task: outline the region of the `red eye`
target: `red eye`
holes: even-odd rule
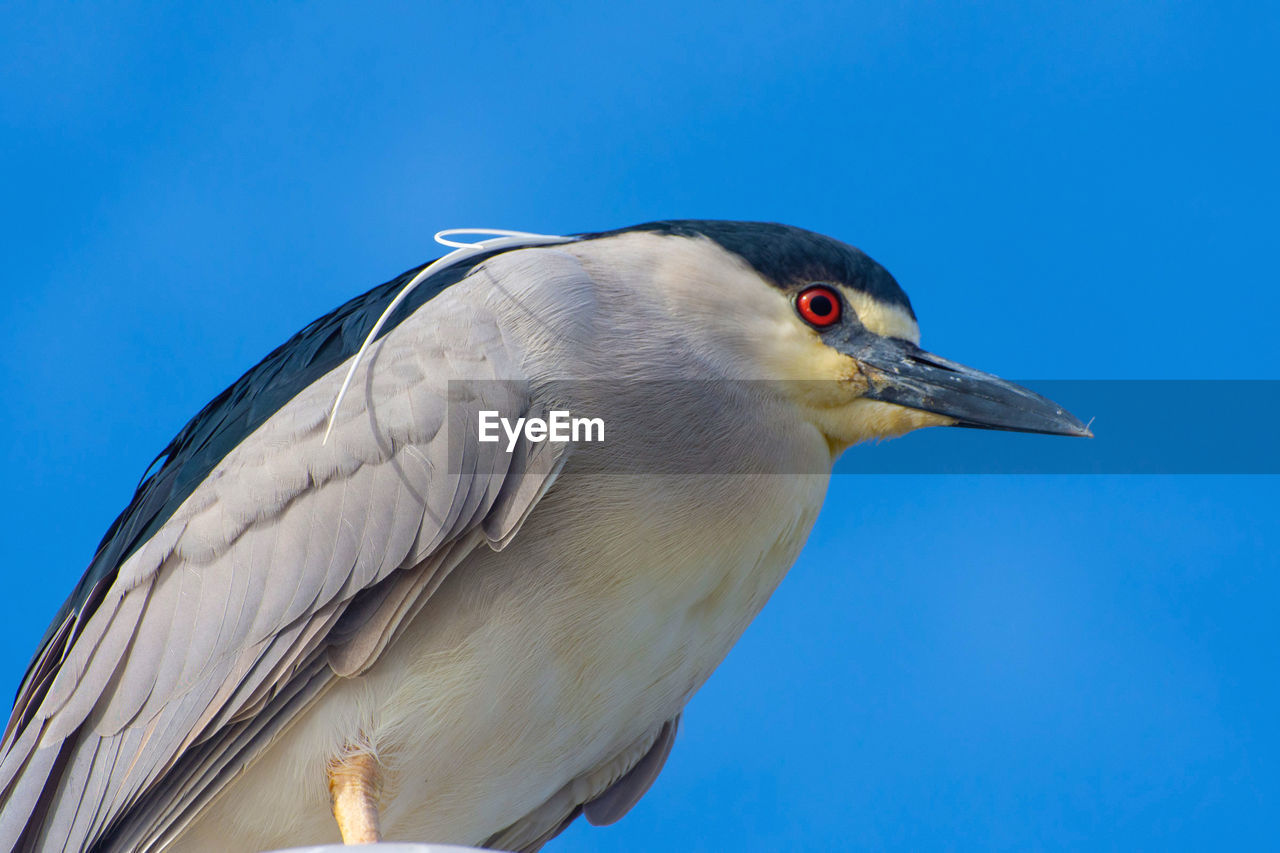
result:
[[[841,313],[839,298],[833,290],[824,286],[812,286],[801,292],[796,301],[796,308],[801,317],[813,326],[821,328],[829,327],[839,321]]]

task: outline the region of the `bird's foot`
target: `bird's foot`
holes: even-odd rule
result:
[[[377,759],[366,753],[350,753],[331,762],[328,768],[328,777],[332,808],[340,830],[344,844],[366,844],[381,841],[378,807],[378,797],[381,775]]]

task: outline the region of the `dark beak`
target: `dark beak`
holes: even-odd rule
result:
[[[839,347],[858,361],[869,384],[865,397],[946,416],[955,419],[957,426],[1059,435],[1093,437],[1087,426],[1056,403],[1019,385],[932,354],[903,339],[881,337],[863,332],[856,340],[840,341],[851,347]]]

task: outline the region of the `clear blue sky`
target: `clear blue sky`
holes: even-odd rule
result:
[[[348,297],[436,254],[429,235],[440,227],[480,225],[553,232],[604,229],[667,216],[770,219],[817,229],[859,245],[890,268],[913,298],[930,349],[1018,379],[1278,379],[1276,230],[1280,220],[1280,12],[1258,3],[649,3],[256,4],[235,12],[225,4],[7,4],[0,14],[0,229],[3,509],[0,683],[13,689],[38,638],[152,457],[198,408],[293,331]],[[553,850],[874,848],[953,849],[1248,847],[1273,838],[1280,805],[1280,557],[1280,479],[1260,476],[847,476],[838,477],[810,545],[766,611],[690,707],[670,764],[649,797],[616,828],[573,828]],[[1230,442],[1238,424],[1178,393],[1148,413],[1150,441],[1158,446],[1190,421]]]

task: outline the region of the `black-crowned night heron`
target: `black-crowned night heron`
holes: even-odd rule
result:
[[[641,797],[664,765],[684,704],[715,669],[797,557],[822,503],[833,461],[850,444],[934,424],[1086,436],[1080,421],[1031,391],[921,351],[911,304],[890,274],[860,251],[819,234],[772,224],[676,220],[580,237],[510,236],[484,241],[370,291],[306,327],[204,408],[175,438],[102,542],[87,572],[51,626],[23,681],[0,753],[0,849],[256,850],[341,840],[403,839],[534,850],[582,813],[595,824],[616,821]],[[578,440],[551,440],[548,413],[584,415]]]

